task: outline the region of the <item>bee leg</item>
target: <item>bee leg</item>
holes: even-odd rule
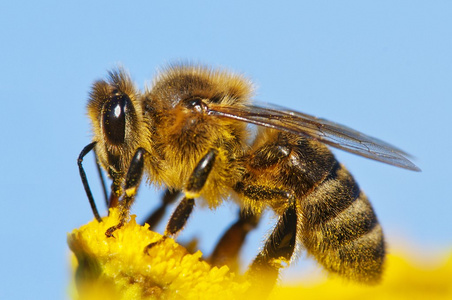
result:
[[[167,189],[164,194],[162,198],[162,201],[159,207],[153,212],[149,216],[146,220],[145,223],[149,224],[149,229],[152,230],[155,228],[162,218],[165,213],[168,206],[169,205],[175,202],[178,197],[180,193],[180,191],[174,191]]]
[[[279,189],[267,188],[262,186],[249,184],[240,181],[235,187],[236,191],[252,201],[276,201],[280,207],[286,207],[271,234],[267,240],[264,246],[251,265],[247,273],[248,278],[250,278],[252,285],[252,293],[261,295],[265,297],[269,294],[277,280],[279,271],[283,264],[289,262],[293,254],[296,243],[297,218],[296,209],[296,202],[291,192]]]
[[[189,178],[184,191],[185,195],[171,216],[166,228],[163,239],[148,245],[145,249],[146,252],[155,245],[161,242],[168,237],[176,235],[185,225],[195,205],[194,198],[198,197],[207,180],[208,177],[213,167],[217,153],[215,149],[211,149],[198,163]]]
[[[216,149],[211,149],[198,163],[189,178],[184,191],[185,197],[190,198],[195,198],[200,196],[200,193],[205,184],[210,173],[213,167],[217,153]]]
[[[110,176],[113,180],[112,184],[111,185],[111,192],[108,201],[108,208],[115,208],[119,206],[119,201],[122,194],[123,196],[124,191],[122,186],[124,178],[122,173],[118,173],[113,171],[114,170],[110,170]]]
[[[194,206],[194,199],[199,196],[201,191],[205,184],[214,164],[217,152],[212,148],[198,163],[189,178],[184,191],[185,195],[172,215],[165,230],[165,235],[170,236],[174,235],[182,229],[186,222]]]
[[[228,265],[231,270],[237,271],[238,267],[237,261],[239,252],[243,245],[247,234],[258,225],[260,218],[260,214],[255,214],[249,211],[244,210],[240,210],[239,218],[225,233],[217,244],[212,254],[209,259],[211,265],[221,267],[219,266]]]
[[[113,182],[111,186],[111,192],[109,196],[107,190],[104,175],[103,177],[103,172],[97,158],[97,154],[94,148],[94,152],[96,160],[96,165],[100,181],[101,181],[102,188],[106,205],[108,208],[117,207],[119,203],[119,197],[122,193],[121,181],[121,177],[120,174],[116,174],[111,172],[110,175],[113,179]]]
[[[176,234],[183,228],[191,213],[194,207],[195,203],[193,198],[184,197],[175,210],[171,216],[165,230],[164,236],[172,236]]]
[[[278,222],[270,236],[267,240],[263,249],[254,260],[250,268],[250,272],[267,269],[275,269],[277,272],[281,266],[281,262],[289,262],[294,251],[296,239],[297,219],[296,211],[294,207],[290,205],[279,219]]]
[[[182,229],[191,213],[194,207],[194,199],[190,198],[184,197],[175,210],[172,215],[168,223],[162,239],[161,239],[146,246],[145,253],[148,253],[148,250],[160,243],[170,236],[174,235]]]
[[[111,237],[114,231],[122,227],[124,224],[129,214],[130,208],[135,198],[141,179],[143,173],[144,163],[144,155],[145,151],[143,148],[139,148],[132,159],[125,179],[124,194],[120,202],[120,208],[119,223],[116,225],[107,229],[106,233],[105,233],[107,237]]]
[[[107,190],[105,180],[101,167],[99,163],[97,154],[94,148],[94,153],[96,162],[96,166],[98,173],[100,181],[101,181],[102,189],[104,195],[104,199],[107,207],[109,206],[109,199]]]
[[[270,292],[276,282],[280,268],[283,267],[283,263],[289,263],[290,260],[294,252],[296,241],[297,217],[295,205],[295,201],[289,201],[291,202],[288,207],[278,221],[278,222],[270,236],[267,240],[264,247],[255,259],[247,273],[253,284],[254,288],[264,295]]]
[[[78,164],[80,176],[87,196],[92,210],[94,215],[94,216],[98,222],[102,222],[102,219],[101,219],[98,211],[88,182],[87,177],[82,164],[84,156],[92,150],[95,146],[97,142],[93,142],[88,145],[84,147],[84,148],[79,155],[77,162]]]

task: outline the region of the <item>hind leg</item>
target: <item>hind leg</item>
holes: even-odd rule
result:
[[[149,224],[149,228],[150,230],[154,230],[155,228],[161,220],[165,213],[169,205],[175,202],[180,194],[180,191],[171,191],[167,189],[164,194],[162,198],[162,201],[160,205],[157,209],[152,212],[146,220],[145,223]]]
[[[284,265],[290,262],[295,249],[298,217],[296,211],[296,202],[292,192],[276,188],[270,188],[265,186],[255,185],[247,181],[243,181],[236,185],[235,190],[245,199],[246,199],[251,207],[262,205],[262,203],[272,203],[279,208],[278,210],[279,218],[277,223],[262,249],[254,260],[247,272],[247,276],[251,279],[253,292],[263,296],[267,295],[272,289],[277,280],[279,271]]]
[[[221,267],[219,266],[228,265],[231,270],[237,271],[238,267],[238,256],[248,233],[258,225],[260,218],[260,214],[254,214],[248,211],[240,210],[239,214],[239,218],[235,223],[231,225],[218,242],[212,254],[209,259],[211,265]]]
[[[261,251],[257,256],[251,265],[247,273],[253,284],[253,289],[263,295],[267,295],[272,289],[278,278],[279,271],[284,265],[289,263],[293,255],[296,243],[297,217],[295,205],[291,204],[279,219],[277,224],[270,235]]]

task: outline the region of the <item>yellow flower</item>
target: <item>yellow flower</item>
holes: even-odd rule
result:
[[[244,279],[230,272],[228,267],[224,266],[220,268],[212,267],[206,262],[201,260],[202,253],[199,251],[193,254],[188,253],[187,250],[169,238],[162,241],[162,235],[149,230],[147,225],[143,226],[136,223],[135,216],[121,228],[114,232],[114,237],[106,238],[105,231],[118,223],[118,210],[112,209],[109,217],[104,218],[102,223],[94,221],[73,231],[68,237],[68,243],[76,258],[78,264],[75,275],[76,285],[75,299],[213,299],[234,299],[241,298],[248,289],[250,284]],[[147,245],[157,241],[161,241],[153,247],[146,254],[144,250]]]
[[[69,246],[76,257],[75,286],[72,292],[74,299],[85,300],[109,299],[113,300],[152,299],[256,299],[263,300],[263,296],[255,297],[262,290],[259,286],[266,286],[250,278],[232,273],[226,265],[220,268],[210,266],[207,262],[203,261],[201,251],[191,254],[184,248],[169,238],[162,241],[162,236],[149,230],[147,225],[143,226],[136,223],[135,216],[121,228],[114,232],[114,237],[107,238],[105,234],[108,228],[118,224],[118,210],[112,209],[109,217],[104,218],[102,223],[94,221],[73,231],[68,237]],[[386,263],[385,273],[381,284],[374,286],[359,285],[334,277],[309,285],[302,282],[292,286],[282,285],[275,288],[268,299],[430,299],[452,299],[452,254],[444,264],[436,268],[424,269],[414,266],[401,255],[388,255]],[[145,253],[146,246],[157,241],[161,241]]]
[[[433,267],[433,266],[421,268],[414,265],[402,255],[389,254],[386,259],[386,267],[381,284],[371,286],[349,282],[345,282],[342,278],[330,277],[322,282],[309,285],[303,283],[292,286],[284,286],[276,287],[268,300],[285,299],[300,299],[298,298],[322,300],[323,299],[346,299],[350,300],[357,299],[413,300],[420,299],[439,300],[441,299],[448,300],[452,299],[452,255],[450,254],[443,264]]]

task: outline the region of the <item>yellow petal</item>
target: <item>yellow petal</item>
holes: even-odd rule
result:
[[[224,266],[220,268],[213,267],[201,259],[202,255],[201,251],[191,254],[184,248],[169,238],[163,240],[160,234],[150,231],[147,225],[143,226],[136,224],[134,215],[124,226],[113,233],[114,237],[107,238],[105,233],[108,228],[118,224],[118,210],[112,209],[109,217],[104,218],[102,222],[93,221],[68,235],[68,244],[75,256],[78,263],[75,274],[76,283],[75,294],[75,299],[207,299],[237,299],[244,295],[250,285],[245,279],[230,272],[228,267]],[[146,246],[157,241],[161,241],[145,253]]]

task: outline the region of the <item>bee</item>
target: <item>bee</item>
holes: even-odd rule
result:
[[[408,158],[405,152],[386,143],[339,124],[281,107],[253,102],[253,84],[243,76],[226,71],[197,65],[174,64],[162,70],[144,92],[138,90],[127,73],[121,68],[110,72],[107,80],[95,81],[87,107],[94,134],[93,141],[81,151],[78,161],[81,178],[95,216],[101,222],[82,164],[84,156],[94,149],[98,162],[112,180],[109,207],[120,206],[120,224],[109,229],[105,235],[110,236],[126,222],[144,172],[149,184],[166,187],[171,195],[179,193],[183,196],[169,220],[163,236],[172,238],[183,228],[197,201],[215,209],[225,200],[235,201],[241,208],[239,220],[230,227],[219,242],[211,258],[212,264],[218,265],[232,261],[240,248],[247,233],[256,226],[263,211],[270,208],[279,218],[260,252],[251,264],[248,273],[257,278],[270,273],[270,286],[274,283],[282,266],[294,259],[297,248],[303,248],[328,271],[356,281],[368,283],[377,282],[381,277],[385,255],[385,246],[383,232],[370,202],[346,168],[337,161],[327,145],[378,161],[410,170],[421,171]],[[258,131],[253,136],[249,124],[257,125]]]

